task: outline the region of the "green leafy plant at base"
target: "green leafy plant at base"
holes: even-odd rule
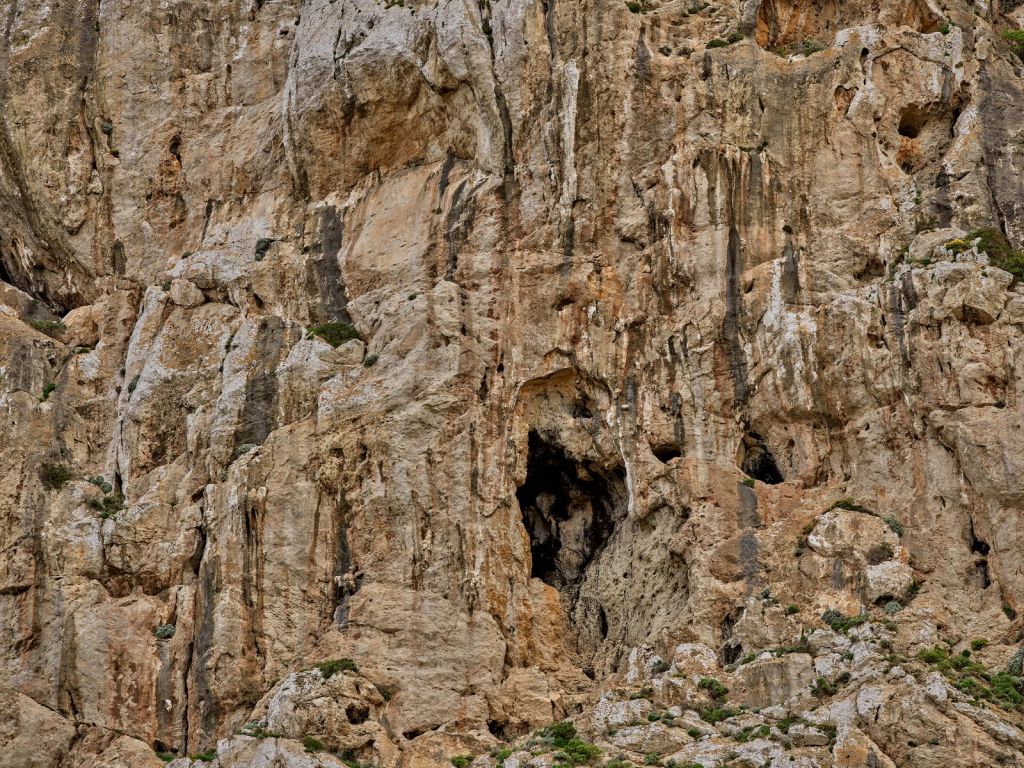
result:
[[[840,612],[833,609],[828,609],[821,616],[822,620],[831,627],[834,631],[845,633],[850,629],[865,623],[869,620],[869,615],[865,613],[852,617],[848,617]]]
[[[158,639],[164,640],[172,638],[175,633],[175,626],[171,624],[163,624],[154,629],[154,636]]]
[[[455,768],[468,768],[473,759],[471,755],[458,755],[451,758],[450,761],[451,765]]]
[[[55,390],[57,386],[55,382],[48,382],[44,387],[40,398],[40,402],[45,402],[49,397]]]
[[[702,677],[698,683],[698,688],[709,692],[712,697],[718,700],[724,699],[729,690],[715,678],[707,677]]]
[[[302,742],[306,753],[312,753],[318,752],[323,750],[323,744],[315,738],[311,736],[304,736]]]
[[[215,749],[211,749],[204,752],[194,754],[190,757],[193,761],[210,762],[214,761],[217,757],[217,753]]]

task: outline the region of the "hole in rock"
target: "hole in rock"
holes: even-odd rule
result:
[[[605,546],[617,522],[625,516],[627,499],[623,467],[607,470],[592,462],[579,462],[569,455],[562,446],[548,440],[532,430],[528,438],[527,478],[516,494],[531,541],[532,565],[531,575],[560,590],[570,590],[574,599],[576,590],[589,565]]]
[[[350,724],[361,724],[367,720],[369,716],[369,710],[367,706],[353,702],[348,704],[346,711],[346,716]]]
[[[680,457],[682,454],[677,445],[673,444],[651,444],[651,449],[656,458],[663,463],[667,463],[672,459]]]
[[[898,128],[899,135],[913,139],[918,137],[928,120],[928,114],[925,109],[915,104],[910,104],[901,113]]]
[[[749,432],[743,439],[743,457],[741,463],[741,469],[747,475],[766,484],[774,485],[783,482],[784,478],[778,467],[774,457],[760,435],[754,432]]]

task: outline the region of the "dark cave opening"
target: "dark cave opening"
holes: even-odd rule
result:
[[[741,469],[748,476],[766,484],[772,485],[781,483],[785,479],[779,469],[774,457],[761,436],[755,432],[749,432],[743,438],[743,457],[741,463]]]
[[[531,431],[528,438],[527,477],[516,493],[525,525],[530,535],[532,559],[531,575],[560,590],[573,590],[582,579],[589,565],[605,546],[617,523],[625,514],[626,499],[625,476],[622,466],[609,470],[590,462],[582,463],[569,456],[563,447]]]

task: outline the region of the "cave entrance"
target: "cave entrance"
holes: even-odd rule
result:
[[[574,602],[590,563],[601,553],[617,522],[626,516],[627,497],[623,467],[605,469],[595,463],[577,461],[561,446],[531,430],[528,439],[528,455],[526,479],[516,492],[525,525],[531,540],[532,566],[531,575],[568,594]]]
[[[774,485],[784,481],[784,477],[779,469],[774,457],[762,437],[755,432],[748,432],[743,439],[743,457],[741,463],[742,471],[747,475],[766,484]]]

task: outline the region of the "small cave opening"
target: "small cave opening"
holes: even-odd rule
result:
[[[624,469],[620,466],[609,469],[592,462],[576,460],[559,444],[532,430],[528,437],[527,475],[516,494],[531,543],[532,564],[531,575],[562,591],[568,591],[573,599],[590,563],[600,554],[615,528],[616,523],[625,516],[627,499]]]
[[[741,468],[745,474],[754,479],[769,485],[779,484],[785,479],[778,467],[775,459],[761,436],[755,432],[748,432],[743,438]]]
[[[911,104],[904,108],[900,115],[898,130],[899,135],[907,138],[914,139],[918,137],[926,124],[928,119],[928,112],[920,106],[915,104]]]
[[[649,444],[653,455],[662,463],[667,463],[673,459],[681,457],[682,453],[679,446],[673,443],[663,443],[659,444]]]

